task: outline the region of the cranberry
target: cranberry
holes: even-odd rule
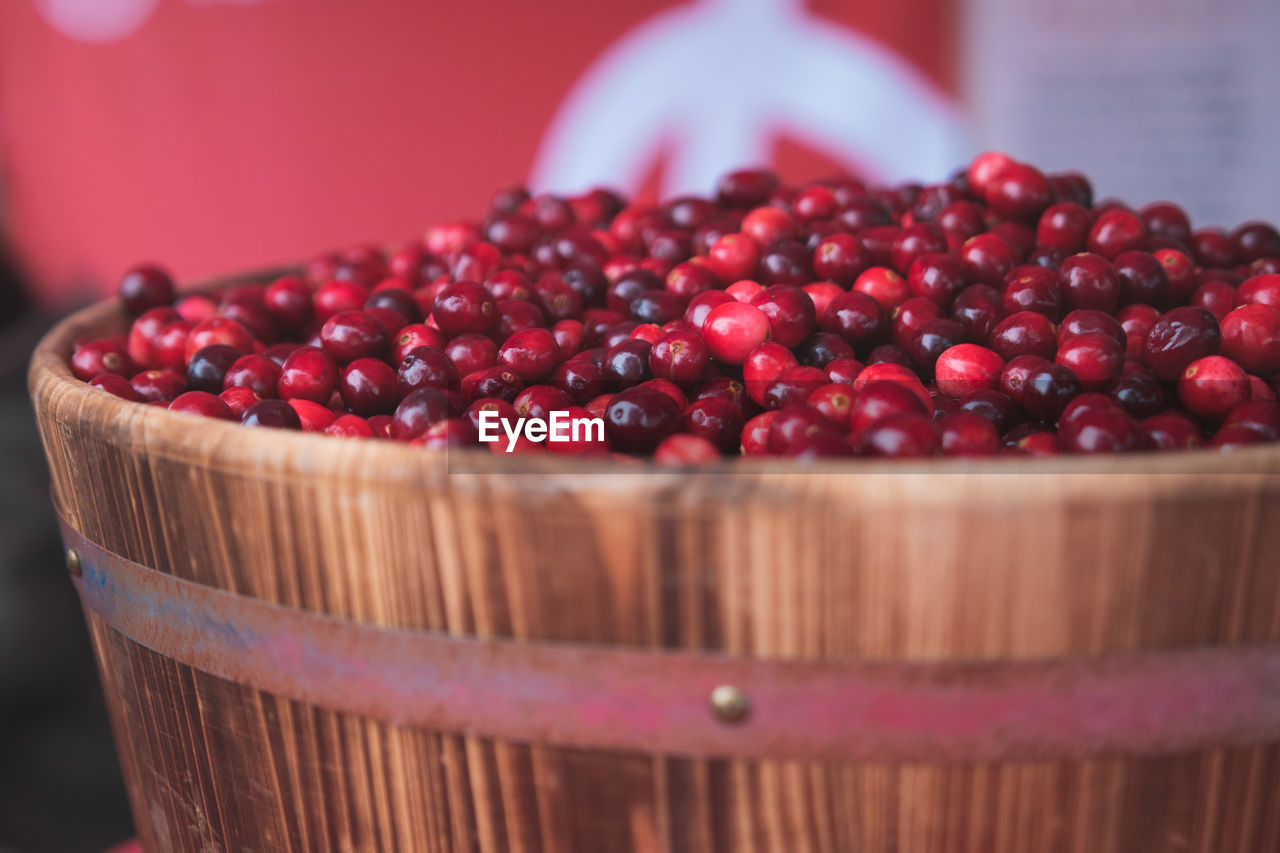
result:
[[[1251,392],[1248,376],[1240,366],[1224,356],[1212,355],[1194,360],[1184,369],[1178,382],[1178,397],[1183,406],[1195,415],[1210,421],[1219,422],[1236,407],[1250,400]]]
[[[127,351],[132,362],[139,367],[161,367],[156,357],[154,346],[155,340],[162,329],[169,324],[183,320],[182,316],[172,308],[163,306],[149,309],[134,321],[129,330],[127,338]]]
[[[1057,271],[1032,265],[1014,267],[1004,281],[1003,310],[1008,313],[1031,311],[1042,314],[1055,321],[1061,316],[1063,303],[1063,290],[1061,277]]]
[[[1220,449],[1229,449],[1242,446],[1247,446],[1267,442],[1266,438],[1256,431],[1242,425],[1234,424],[1229,426],[1225,426],[1214,433],[1209,446]]]
[[[813,279],[811,260],[811,254],[804,244],[797,241],[789,240],[772,244],[763,250],[757,265],[757,275],[760,281],[766,285],[775,284],[789,284],[800,285]]]
[[[241,424],[250,427],[261,427],[296,430],[302,430],[301,421],[295,409],[286,402],[278,399],[261,400],[251,405],[241,416]]]
[[[992,389],[978,389],[964,396],[955,410],[969,412],[982,416],[991,422],[998,432],[1003,433],[1009,430],[1023,417],[1021,407],[1013,398],[1001,391]],[[940,399],[948,400],[951,398],[941,397]]]
[[[547,319],[541,308],[531,302],[520,300],[502,300],[497,302],[495,324],[491,334],[498,343],[504,342],[515,333],[527,329],[545,326]]]
[[[203,391],[188,391],[177,396],[169,405],[169,410],[225,420],[238,422],[239,418],[226,403],[216,395]]]
[[[1149,305],[1139,304],[1132,304],[1121,309],[1115,316],[1126,336],[1126,358],[1141,359],[1144,341],[1147,333],[1151,327],[1162,314],[1159,310]]]
[[[1187,214],[1178,206],[1168,202],[1156,202],[1145,206],[1138,212],[1149,234],[1167,238],[1188,246],[1191,239],[1191,225]]]
[[[129,377],[135,372],[135,367],[127,351],[127,347],[124,341],[116,339],[101,339],[82,344],[76,348],[71,359],[71,367],[73,375],[82,381],[87,381],[104,372]]]
[[[988,341],[992,332],[1004,315],[1002,293],[993,287],[983,284],[976,284],[967,288],[958,295],[952,304],[951,317],[963,327],[967,341],[975,343],[984,343]]]
[[[140,315],[152,308],[172,305],[175,295],[175,288],[172,278],[165,270],[153,265],[139,265],[128,270],[120,280],[117,290],[126,310],[135,316]]]
[[[853,395],[852,389],[846,384],[827,382],[814,389],[805,402],[817,410],[829,421],[839,427],[848,429],[852,415]]]
[[[1250,401],[1235,407],[1227,416],[1223,423],[1224,428],[1239,427],[1256,432],[1267,441],[1280,441],[1280,405],[1273,401]]]
[[[794,347],[809,337],[816,325],[816,312],[812,301],[808,295],[798,287],[787,285],[775,285],[765,289],[752,298],[751,304],[765,314],[770,324],[770,339],[788,347]]]
[[[904,385],[893,381],[878,380],[867,383],[856,390],[849,413],[849,427],[855,433],[862,431],[887,417],[903,414],[929,415],[929,411],[916,392]]]
[[[1168,282],[1168,302],[1172,304],[1182,304],[1188,301],[1197,286],[1194,263],[1188,255],[1175,249],[1158,249],[1152,254],[1163,266]]]
[[[943,316],[942,309],[934,302],[922,297],[911,297],[894,310],[891,321],[891,336],[894,343],[908,350],[907,342],[911,341],[925,323]]]
[[[1054,200],[1052,188],[1043,173],[1031,166],[1014,162],[1010,162],[990,176],[981,192],[990,209],[1002,218],[1035,221]]]
[[[238,418],[242,418],[249,407],[261,399],[250,388],[234,387],[223,391],[219,396],[231,409]]]
[[[719,397],[705,397],[693,401],[685,408],[682,419],[685,430],[691,434],[707,440],[720,451],[726,453],[733,453],[739,448],[744,419],[742,410],[727,399]]]
[[[1010,314],[1000,321],[992,331],[989,340],[990,348],[1007,361],[1022,355],[1036,355],[1050,359],[1054,357],[1057,347],[1056,331],[1052,321],[1045,314],[1032,311],[1021,311]]]
[[[160,369],[144,371],[136,374],[130,379],[130,384],[139,401],[146,402],[162,401],[167,402],[171,401],[186,390],[185,382],[181,376],[169,369]]]
[[[724,377],[719,377],[705,383],[696,390],[695,399],[714,397],[727,400],[735,405],[745,413],[750,406],[752,402],[747,394],[745,384],[737,380]]]
[[[513,370],[501,367],[494,367],[464,375],[460,384],[460,391],[466,400],[493,397],[511,402],[524,386],[520,378]]]
[[[477,371],[494,367],[497,363],[498,345],[487,337],[476,334],[464,334],[450,340],[444,347],[445,353],[455,365],[460,375],[464,376]]]
[[[957,398],[981,388],[996,388],[1005,363],[998,354],[987,348],[972,344],[959,344],[949,348],[938,357],[935,370],[938,387],[944,393]]]
[[[512,369],[526,382],[532,382],[549,377],[559,361],[558,345],[550,331],[544,328],[530,328],[513,333],[500,348],[498,354],[498,364]]]
[[[1215,229],[1202,229],[1193,232],[1191,240],[1192,254],[1198,265],[1205,267],[1227,268],[1236,264],[1237,260],[1234,242],[1225,234]]]
[[[897,225],[884,225],[865,229],[857,233],[858,238],[869,258],[871,266],[888,268],[892,263],[892,247],[902,229]]]
[[[856,349],[866,351],[885,338],[888,326],[886,313],[876,300],[864,293],[851,291],[836,298],[829,304],[820,319],[820,326],[824,330],[838,335]]]
[[[138,401],[138,396],[127,379],[117,374],[107,373],[102,373],[90,380],[88,384],[93,387],[129,401]]]
[[[1089,233],[1086,244],[1089,251],[1110,260],[1115,260],[1121,253],[1143,249],[1146,242],[1146,227],[1142,219],[1130,210],[1112,209],[1101,214],[1095,221]]]
[[[600,393],[603,388],[603,373],[600,367],[592,362],[578,359],[565,362],[558,366],[552,374],[551,385],[563,391],[576,403],[585,403]]]
[[[606,431],[612,447],[627,452],[649,453],[665,438],[680,427],[680,409],[668,395],[652,388],[632,387],[614,395],[605,412]]]
[[[658,445],[654,452],[654,461],[661,465],[700,465],[709,464],[719,460],[720,454],[716,447],[709,441],[699,436],[688,434],[675,434],[667,437]]]
[[[1040,457],[1057,455],[1062,451],[1059,439],[1056,433],[1045,431],[1032,431],[1011,441],[1006,438],[1004,445],[1013,452],[1019,454]]]
[[[893,268],[905,276],[917,258],[925,253],[942,253],[948,251],[948,244],[944,231],[938,226],[922,222],[918,222],[902,228],[892,244],[891,255]]]
[[[845,288],[850,288],[859,275],[870,266],[870,257],[860,241],[850,234],[838,233],[824,238],[814,250],[812,262],[815,274],[821,278],[838,284]]]
[[[282,369],[278,364],[265,356],[250,354],[238,358],[225,373],[223,390],[233,387],[246,387],[251,389],[261,398],[276,398],[278,394],[278,384],[282,374]]]
[[[437,295],[431,317],[439,329],[447,335],[452,336],[468,332],[481,333],[488,331],[494,324],[497,318],[497,304],[490,294],[479,284],[467,280],[445,286]]]
[[[354,281],[333,280],[321,285],[313,295],[314,319],[321,323],[337,312],[361,310],[368,296],[369,288]]]
[[[390,429],[391,437],[398,440],[409,441],[423,434],[430,427],[448,418],[450,414],[450,403],[448,393],[438,388],[424,387],[411,392],[399,402],[392,417]]]
[[[853,349],[841,336],[828,332],[817,332],[792,350],[799,364],[818,367],[825,367],[835,359],[852,359],[856,355]]]
[[[863,293],[875,299],[886,313],[891,312],[900,304],[912,295],[906,279],[895,271],[886,267],[871,267],[863,272],[854,283],[853,291]]]
[[[982,208],[970,201],[958,200],[948,205],[939,212],[936,222],[948,236],[948,242],[958,246],[971,237],[975,236],[985,230],[985,223]]]
[[[1208,281],[1198,287],[1191,297],[1190,305],[1208,310],[1220,323],[1235,305],[1237,293],[1235,289],[1230,285],[1220,281]]]
[[[1060,345],[1073,337],[1087,334],[1100,333],[1112,337],[1120,346],[1124,347],[1128,339],[1125,330],[1113,316],[1105,312],[1091,309],[1079,309],[1069,313],[1058,327],[1058,340]]]
[[[611,389],[618,390],[641,383],[651,377],[649,365],[652,347],[649,343],[638,339],[627,339],[608,350],[602,363],[602,373],[605,386]]]
[[[860,455],[894,458],[926,457],[936,455],[939,449],[938,438],[928,417],[920,414],[900,414],[887,417],[870,426],[857,436],[857,448]]]
[[[1221,352],[1249,372],[1264,375],[1280,370],[1280,307],[1259,303],[1243,305],[1228,313],[1221,321]]]
[[[1133,452],[1152,448],[1152,440],[1133,418],[1122,410],[1097,408],[1083,411],[1079,416],[1060,425],[1059,434],[1063,450],[1074,453]]]
[[[311,401],[300,399],[285,401],[297,412],[303,432],[323,432],[337,418],[337,413],[326,406]]]
[[[391,366],[375,358],[361,358],[352,362],[341,371],[338,389],[344,404],[352,413],[365,417],[392,412],[399,401],[396,372]]]
[[[1018,263],[1018,259],[1008,242],[1001,236],[992,233],[978,234],[966,241],[959,250],[960,263],[967,281],[972,284],[999,284]]]
[[[996,454],[1000,446],[1000,439],[996,429],[990,420],[980,415],[970,412],[963,411],[944,416],[937,421],[936,428],[942,453],[946,456],[987,456]]]
[[[1120,303],[1125,305],[1137,303],[1156,305],[1163,305],[1168,301],[1169,291],[1169,283],[1165,268],[1155,256],[1146,252],[1128,251],[1120,254],[1115,258],[1113,267],[1120,283]]]
[[[1245,264],[1263,258],[1280,258],[1280,233],[1271,224],[1260,222],[1249,222],[1241,225],[1232,232],[1231,237],[1237,258]]]
[[[1073,202],[1065,201],[1050,206],[1041,216],[1036,230],[1036,241],[1039,246],[1055,249],[1069,255],[1083,251],[1092,222],[1091,216],[1086,208]]]
[[[1034,419],[1051,422],[1056,420],[1070,401],[1080,393],[1079,381],[1070,369],[1040,357],[1028,355],[1015,358],[1005,366],[1000,379],[1000,390],[1012,398]]]
[[[1193,361],[1218,352],[1220,345],[1220,333],[1218,323],[1211,313],[1202,308],[1188,306],[1171,310],[1153,324],[1144,341],[1142,360],[1163,380],[1171,381],[1180,377],[1184,369]]]
[[[630,307],[630,317],[640,323],[652,323],[659,326],[682,317],[686,308],[686,300],[676,294],[666,290],[656,290],[643,292],[633,300]]]
[[[1146,418],[1139,425],[1147,434],[1157,450],[1167,451],[1193,449],[1204,444],[1202,430],[1190,419],[1181,413],[1169,411]]]
[[[424,346],[411,351],[400,363],[397,373],[397,388],[400,395],[405,396],[414,391],[427,387],[439,389],[458,389],[460,374],[456,367],[443,350],[429,346]]]
[[[890,381],[901,385],[915,394],[925,407],[927,413],[932,415],[933,409],[932,398],[918,377],[910,368],[898,364],[881,363],[870,364],[859,372],[854,382],[855,392],[859,393],[872,382],[881,381]]]
[[[721,179],[716,190],[717,201],[728,207],[754,207],[766,203],[779,185],[778,177],[771,172],[761,169],[733,171]]]
[[[746,456],[769,455],[768,440],[772,424],[778,413],[774,411],[768,411],[754,417],[747,421],[742,430],[741,445],[741,453]]]
[[[351,414],[345,414],[337,416],[323,431],[328,435],[346,438],[358,437],[363,438],[371,438],[375,437],[374,431],[365,419]]]
[[[223,317],[214,317],[191,328],[183,343],[183,360],[187,363],[196,352],[206,346],[217,344],[228,345],[244,353],[254,352],[254,340],[246,328],[237,321]],[[162,345],[158,338],[156,342],[157,350]]]
[[[1124,363],[1125,347],[1112,336],[1101,332],[1094,332],[1069,336],[1059,344],[1055,359],[1057,363],[1070,369],[1085,390],[1100,390],[1119,375]]]
[[[1108,385],[1107,393],[1131,415],[1137,418],[1146,418],[1154,415],[1165,409],[1165,397],[1158,377],[1148,368],[1139,361],[1126,360],[1116,378]]]
[[[965,336],[963,327],[953,320],[946,318],[936,318],[926,322],[907,343],[905,348],[910,359],[923,376],[932,376],[938,359],[944,351],[964,342]]]
[[[983,152],[975,157],[967,169],[965,175],[971,190],[980,197],[984,197],[997,175],[1006,168],[1016,163],[1013,159],[1002,153],[998,152]]]
[[[322,326],[320,336],[323,348],[340,364],[346,364],[360,358],[377,358],[386,354],[390,345],[390,335],[386,326],[367,311],[344,311],[333,314]]]
[[[728,364],[742,364],[752,349],[770,338],[771,331],[769,317],[759,309],[749,304],[735,302],[717,306],[708,314],[703,326],[703,338],[713,358]]]
[[[1110,261],[1096,254],[1080,253],[1066,259],[1061,266],[1061,272],[1067,306],[1072,309],[1094,309],[1111,313],[1118,307],[1120,298],[1120,279]]]
[[[398,365],[410,351],[421,346],[430,346],[443,349],[446,344],[446,338],[439,330],[420,323],[408,325],[399,330],[391,345],[391,362]]]
[[[1236,305],[1253,304],[1266,304],[1280,309],[1280,274],[1268,273],[1253,276],[1241,284],[1237,291]]]
[[[799,365],[792,351],[772,341],[760,344],[749,353],[743,364],[743,378],[748,394],[752,400],[759,404],[763,404],[769,384],[785,370]]]
[[[673,332],[663,335],[653,346],[649,353],[649,367],[652,375],[679,383],[691,383],[697,381],[704,373],[710,361],[710,352],[700,336],[691,332]]]
[[[964,268],[956,257],[945,254],[923,254],[916,258],[907,275],[908,286],[911,293],[917,296],[927,298],[945,308],[949,307],[957,294],[965,288],[966,284]]]
[[[819,368],[802,366],[784,368],[775,378],[768,383],[762,402],[766,409],[775,410],[806,401],[812,392],[818,387],[828,383],[828,378],[825,372]]]

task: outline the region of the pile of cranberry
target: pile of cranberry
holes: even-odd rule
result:
[[[299,275],[178,297],[168,274],[151,265],[131,269],[119,285],[125,307],[136,317],[126,337],[85,341],[71,358],[75,376],[122,398],[251,425],[390,439],[437,448],[478,446],[480,415],[488,410],[510,425],[522,418],[602,418],[605,439],[584,431],[576,441],[516,440],[514,451],[655,456],[660,462],[697,463],[732,455],[916,457],[1118,452],[1236,446],[1280,440],[1280,233],[1268,223],[1248,223],[1230,232],[1191,228],[1187,215],[1172,203],[1155,203],[1136,210],[1113,200],[1094,205],[1090,183],[1076,173],[1048,174],[998,153],[985,153],[947,183],[874,189],[849,176],[786,187],[769,171],[738,171],[722,179],[713,198],[679,197],[657,205],[631,204],[602,189],[573,199],[509,190],[497,193],[483,222],[442,225],[393,255],[365,246],[319,256]]]

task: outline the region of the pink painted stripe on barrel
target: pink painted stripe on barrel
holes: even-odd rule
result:
[[[537,641],[497,640],[373,626],[282,606],[182,580],[123,559],[87,541],[63,522],[64,541],[80,553],[83,572],[75,581],[84,605],[118,632],[166,657],[219,677],[302,702],[400,725],[552,745],[696,756],[837,761],[976,761],[1077,757],[1102,754],[1158,754],[1280,740],[1280,646],[1264,645],[1173,650],[1089,658],[1024,661],[862,663],[747,659],[707,653]],[[731,725],[710,711],[709,694],[724,683],[742,689],[751,701],[747,719]]]

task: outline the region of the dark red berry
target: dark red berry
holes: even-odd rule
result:
[[[1162,380],[1171,381],[1179,378],[1186,367],[1195,360],[1218,353],[1220,345],[1220,333],[1218,323],[1211,313],[1202,308],[1188,306],[1171,310],[1152,325],[1144,342],[1142,359]]]
[[[388,364],[375,358],[361,358],[350,363],[341,372],[338,387],[344,405],[353,413],[367,418],[374,415],[387,414],[393,411],[399,401],[396,370]]]
[[[118,285],[118,293],[127,311],[136,316],[153,308],[172,305],[175,295],[175,288],[172,278],[165,270],[153,265],[140,265],[132,268],[123,275]]]
[[[276,398],[278,394],[278,384],[282,374],[282,369],[277,363],[265,356],[250,354],[241,357],[234,362],[228,370],[224,378],[224,386],[222,390],[233,387],[248,387],[262,399]]]
[[[296,430],[301,430],[302,426],[301,421],[295,409],[286,402],[278,399],[271,399],[254,402],[243,414],[240,419],[242,425],[249,427],[261,427]]]

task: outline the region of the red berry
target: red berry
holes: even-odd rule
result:
[[[1252,373],[1265,375],[1280,370],[1280,308],[1261,303],[1245,304],[1228,313],[1221,321],[1221,353]]]
[[[996,389],[1005,364],[1003,359],[992,350],[973,344],[959,344],[944,351],[938,358],[935,370],[936,378],[939,389],[950,396],[959,398],[975,390],[986,388]]]
[[[720,460],[720,454],[716,446],[706,439],[699,436],[688,434],[676,434],[667,437],[658,445],[654,452],[654,461],[662,465],[701,465],[713,463]]]
[[[1085,390],[1101,390],[1106,384],[1119,375],[1124,362],[1125,346],[1109,335],[1099,332],[1072,335],[1060,343],[1054,361],[1071,370]]]
[[[920,414],[899,414],[882,419],[858,434],[856,440],[858,453],[862,455],[893,458],[929,457],[937,454],[940,448],[938,438],[928,417]]]
[[[168,402],[173,400],[186,390],[184,379],[173,371],[168,369],[160,369],[141,372],[133,376],[130,381],[131,386],[140,401],[145,402],[161,401]]]
[[[1026,220],[1034,222],[1054,200],[1052,188],[1043,173],[1031,166],[1015,162],[1009,162],[990,176],[981,192],[991,210],[1002,218]]]
[[[391,366],[375,358],[361,358],[350,363],[341,372],[338,387],[343,403],[352,413],[365,417],[393,412],[399,400],[396,372]]]
[[[278,384],[282,374],[282,368],[271,359],[261,355],[250,354],[241,357],[234,362],[226,372],[223,389],[234,387],[248,387],[262,399],[278,397]]]
[[[1250,383],[1246,373],[1239,365],[1225,357],[1214,355],[1195,360],[1184,369],[1178,382],[1178,398],[1185,408],[1194,414],[1209,421],[1220,421],[1236,407],[1250,400],[1251,392]]]
[[[961,411],[943,417],[937,421],[936,427],[942,452],[944,456],[987,456],[996,454],[1000,446],[1000,438],[994,425],[989,419],[973,412]]]
[[[171,305],[174,299],[175,291],[173,280],[167,272],[155,265],[139,265],[128,270],[120,280],[117,290],[126,310],[136,316],[154,308]]]
[[[770,338],[771,331],[769,319],[760,309],[748,304],[737,302],[718,306],[709,313],[703,326],[703,337],[712,357],[727,364],[741,365],[754,348]]]
[[[1171,310],[1154,323],[1148,332],[1144,342],[1142,359],[1162,380],[1171,381],[1180,377],[1184,369],[1193,361],[1218,352],[1220,345],[1220,333],[1218,323],[1211,313],[1202,308],[1188,306]]]
[[[301,430],[302,426],[300,418],[294,408],[284,401],[276,399],[255,401],[241,416],[241,424],[250,427],[262,427],[297,430]]]
[[[680,407],[667,395],[653,388],[633,387],[614,395],[604,414],[606,431],[611,447],[626,452],[650,452],[665,438],[680,427]]]
[[[905,279],[898,272],[883,266],[869,268],[859,275],[853,286],[853,291],[865,294],[876,300],[887,314],[912,295],[911,291]]]

